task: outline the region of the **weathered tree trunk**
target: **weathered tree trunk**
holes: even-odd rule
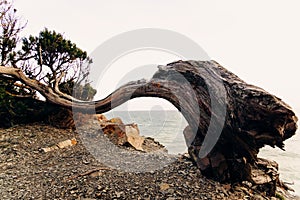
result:
[[[184,133],[190,155],[204,175],[222,181],[236,181],[247,180],[268,189],[269,194],[274,195],[276,184],[279,180],[276,166],[257,158],[258,150],[265,145],[276,146],[283,149],[283,141],[294,135],[297,128],[297,119],[291,108],[278,98],[255,86],[246,83],[214,61],[199,62],[195,61],[179,61],[160,68],[150,81],[140,81],[132,82],[118,89],[105,99],[95,103],[97,113],[101,113],[109,110],[132,98],[151,96],[163,98],[171,102],[184,116],[189,124]],[[214,144],[213,140],[218,141],[210,150],[207,146]],[[207,150],[201,152],[202,147]]]
[[[85,103],[68,99],[41,85],[26,79],[19,72],[5,73],[20,79],[26,84],[42,93],[51,102],[66,107],[71,107],[82,110],[96,110],[96,113],[102,113],[110,110],[133,98],[142,97],[159,97],[169,101],[183,114],[189,125],[184,131],[189,153],[204,175],[222,181],[236,181],[247,180],[257,184],[274,183],[278,181],[278,176],[275,165],[269,165],[257,158],[258,150],[265,145],[276,146],[283,149],[283,141],[294,135],[297,128],[297,119],[291,108],[278,98],[255,86],[246,83],[214,61],[179,61],[160,67],[150,81],[141,80],[129,83],[121,87],[104,99],[95,102]],[[268,181],[262,181],[257,176],[257,170],[264,172]],[[269,192],[274,194],[274,187]],[[267,172],[272,168],[272,173]]]

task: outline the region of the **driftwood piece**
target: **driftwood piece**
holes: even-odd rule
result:
[[[190,125],[184,130],[189,153],[204,175],[220,181],[233,181],[249,180],[256,185],[254,169],[261,170],[260,166],[262,162],[258,160],[257,155],[260,149],[265,145],[276,146],[282,149],[284,148],[283,141],[294,135],[297,128],[297,118],[291,108],[280,99],[260,88],[246,83],[214,61],[178,61],[165,66],[159,67],[158,71],[149,82],[142,80],[128,83],[120,88],[104,99],[95,103],[97,113],[105,112],[121,104],[130,99],[140,97],[158,97],[163,98],[171,102],[184,116]],[[211,138],[215,140],[214,136],[219,138],[213,148],[200,156],[201,150],[213,117],[214,119]],[[261,184],[270,183],[272,186],[269,193],[274,195],[274,184],[278,178],[276,168],[272,169],[266,167],[266,173],[273,169],[275,175]],[[224,105],[226,113],[223,117],[219,115]],[[222,128],[220,136],[213,133],[219,131],[220,125]],[[223,93],[225,88],[225,98],[218,95]],[[215,110],[211,109],[214,102]]]
[[[42,151],[46,153],[52,151],[59,149],[65,148],[66,147],[73,146],[77,144],[77,142],[76,138],[71,138],[73,139],[68,139],[60,142],[54,145],[47,147],[41,148]]]
[[[70,177],[64,180],[64,182],[66,182],[80,177],[89,175],[95,172],[103,170],[111,170],[111,168],[103,167],[96,167],[98,168],[94,168],[84,172]]]
[[[280,99],[260,88],[246,83],[236,76],[214,61],[178,61],[165,66],[161,66],[157,72],[150,81],[142,80],[128,83],[118,89],[105,99],[95,102],[96,112],[99,113],[105,112],[131,99],[139,97],[158,97],[163,98],[171,102],[184,116],[190,125],[185,130],[186,141],[189,146],[189,153],[203,173],[203,174],[221,181],[228,180],[251,180],[251,167],[257,160],[257,156],[259,149],[265,145],[276,146],[282,149],[284,148],[283,141],[294,135],[297,128],[297,118],[291,108]],[[214,126],[216,127],[223,122],[221,135],[213,149],[204,157],[199,157],[199,153],[201,149],[212,118],[215,118]],[[217,114],[222,109],[217,106],[225,106],[226,114],[222,120]],[[222,93],[219,82],[225,90],[226,97],[223,98],[217,95]],[[217,105],[215,111],[212,112],[212,99]]]
[[[106,98],[93,102],[81,102],[57,93],[52,89],[34,80],[27,78],[19,69],[0,67],[0,74],[14,77],[44,95],[49,102],[65,107],[85,112],[94,111],[101,113],[108,111],[131,99],[141,97],[159,97],[169,101],[183,114],[189,125],[184,131],[189,153],[204,175],[222,181],[233,181],[248,180],[254,182],[252,172],[257,165],[258,160],[257,156],[259,149],[265,145],[275,146],[284,149],[283,141],[294,135],[297,128],[297,118],[291,108],[280,99],[258,87],[246,83],[235,75],[214,61],[179,61],[163,66],[159,66],[159,69],[149,81],[143,80],[130,82],[119,88]]]

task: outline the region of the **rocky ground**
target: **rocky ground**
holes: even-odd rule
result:
[[[98,155],[93,152],[93,148],[87,147],[87,143],[92,143],[102,136],[97,130],[86,127],[78,131],[60,129],[45,125],[37,124],[18,126],[7,129],[0,129],[0,193],[1,199],[170,199],[278,199],[283,198],[282,194],[277,193],[277,197],[268,198],[262,193],[255,190],[247,183],[240,185],[221,184],[207,179],[201,175],[199,171],[189,159],[187,155],[169,156],[161,152],[152,154],[144,160],[139,158],[140,154],[149,154],[144,152],[133,153],[136,162],[135,166],[148,166],[148,163],[159,162],[165,164],[156,169],[151,166],[137,169],[125,164],[121,166],[115,163],[108,163],[109,157],[103,157],[104,160],[98,160],[103,155]],[[55,150],[48,152],[43,152],[41,149],[71,138],[76,138],[78,144],[71,146]],[[134,152],[130,147],[123,147],[119,154],[120,157],[127,158],[123,151]],[[110,155],[114,155],[109,146],[103,146]],[[81,133],[88,133],[88,137],[83,138]],[[152,146],[151,140],[147,140]],[[291,196],[285,198],[294,199]],[[118,157],[114,160],[122,159]],[[162,160],[167,162],[160,162]]]

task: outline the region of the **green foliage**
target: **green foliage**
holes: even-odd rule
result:
[[[23,68],[26,74],[30,77],[41,81],[54,89],[56,83],[58,84],[61,91],[72,96],[73,92],[73,87],[79,85],[78,90],[76,94],[81,94],[76,97],[82,100],[92,100],[92,99],[96,92],[90,85],[86,79],[89,73],[89,68],[92,61],[87,55],[87,52],[82,50],[74,43],[67,39],[61,34],[54,31],[49,31],[48,29],[44,29],[37,37],[31,36],[23,39],[22,44],[23,57],[27,57],[30,64],[27,65]],[[62,77],[62,81],[58,78]]]
[[[11,119],[11,115],[12,113],[11,108],[12,102],[10,96],[6,94],[5,89],[5,88],[0,82],[0,127],[8,127],[12,125]]]
[[[15,97],[11,95],[10,95],[8,91],[14,91],[14,87],[13,89],[10,81],[0,79],[0,119],[1,119],[0,123],[0,127],[8,127],[21,122],[25,119],[28,119],[28,115],[26,111],[28,110],[28,107],[24,102],[20,101]]]
[[[50,31],[46,29],[41,31],[38,37],[31,36],[23,39],[23,44],[22,48],[26,54],[27,53],[31,54],[38,62],[38,64],[42,64],[54,69],[55,70],[67,63],[71,63],[77,59],[83,60],[87,58],[87,53],[78,48],[77,48],[76,44],[71,42],[70,40],[64,39],[63,35],[54,31]]]
[[[16,10],[10,2],[0,0],[0,66],[9,66],[21,68],[28,77],[41,82],[54,89],[58,87],[61,91],[67,94],[72,95],[76,93],[77,97],[82,100],[91,100],[96,93],[96,90],[92,88],[86,79],[89,73],[90,65],[92,61],[87,55],[87,52],[80,49],[76,44],[65,38],[62,34],[46,29],[42,30],[38,36],[30,36],[21,40],[18,33],[26,26],[16,14]],[[36,101],[36,92],[28,87],[8,76],[4,76],[0,74],[0,126],[10,126],[16,123],[28,121],[33,116],[33,112],[37,113],[38,110],[44,110],[43,113],[47,113],[46,109],[44,109],[44,105],[40,105],[41,101]],[[26,96],[31,98],[20,98],[19,96]],[[37,104],[41,109],[36,109]]]
[[[88,83],[87,83],[83,85],[75,85],[74,81],[68,81],[59,85],[60,90],[65,93],[71,95],[72,95],[76,98],[85,101],[91,101],[96,93],[97,91]]]
[[[89,65],[92,61],[87,55],[86,51],[84,51],[77,47],[75,43],[73,43],[69,40],[65,39],[63,35],[54,31],[49,31],[48,29],[44,29],[37,37],[31,36],[28,38],[24,38],[22,48],[23,53],[23,57],[32,58],[29,59],[30,65],[26,67],[25,72],[30,76],[36,78],[53,87],[58,78],[65,73],[63,82],[66,82],[70,80],[73,80],[79,76],[79,71],[84,74],[88,74],[89,69]]]
[[[281,195],[282,194],[276,193],[275,197],[280,200],[285,200],[285,198]]]
[[[93,88],[92,87],[89,83],[86,83],[86,84],[82,86],[83,85],[80,85],[76,87],[75,86],[75,90],[73,94],[74,96],[75,97],[81,100],[87,101],[91,101],[95,95],[97,91]]]
[[[71,81],[67,81],[60,84],[59,87],[60,91],[69,95],[72,95],[73,93],[73,89],[75,85],[74,81],[70,80]]]
[[[1,116],[4,114],[9,112],[9,109],[11,102],[12,97],[11,96],[7,94],[8,87],[12,86],[11,85],[5,81],[4,81],[0,79],[0,112]]]
[[[17,10],[13,6],[11,2],[7,1],[1,1],[0,4],[0,65],[3,66],[9,65],[15,67],[18,60],[16,59],[18,42],[19,42],[19,34],[21,30],[25,27],[25,24],[22,24],[22,20],[16,15]],[[10,94],[23,94],[27,92],[21,88],[19,88],[14,85],[15,81],[14,80],[4,76],[0,76],[0,126],[10,126],[19,120],[13,120],[18,116],[22,117],[23,114],[27,107]]]

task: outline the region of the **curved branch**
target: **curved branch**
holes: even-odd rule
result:
[[[75,103],[76,102],[85,102],[80,100],[79,100],[70,95],[67,94],[60,91],[59,86],[60,83],[63,77],[66,75],[65,72],[61,72],[60,76],[57,78],[55,80],[54,88],[53,88],[55,93],[59,95],[60,97]]]
[[[0,74],[2,74],[10,76],[15,78],[18,80],[19,80],[26,85],[39,92],[50,102],[62,106],[70,108],[72,107],[72,102],[68,100],[60,98],[60,96],[53,91],[52,88],[51,88],[40,82],[36,80],[28,78],[22,71],[22,70],[17,68],[0,66]]]
[[[72,101],[74,101],[75,107],[79,102],[78,107],[82,109],[93,109],[95,108],[91,105],[94,103],[90,103],[79,100],[69,95],[63,93],[58,89],[54,89],[54,90],[50,87],[34,79],[31,79],[26,76],[21,69],[16,68],[12,67],[8,67],[0,66],[0,74],[9,76],[15,78],[15,79],[20,81],[31,88],[37,91],[46,98],[49,102],[68,108],[72,108]],[[60,79],[63,77],[59,78]]]

